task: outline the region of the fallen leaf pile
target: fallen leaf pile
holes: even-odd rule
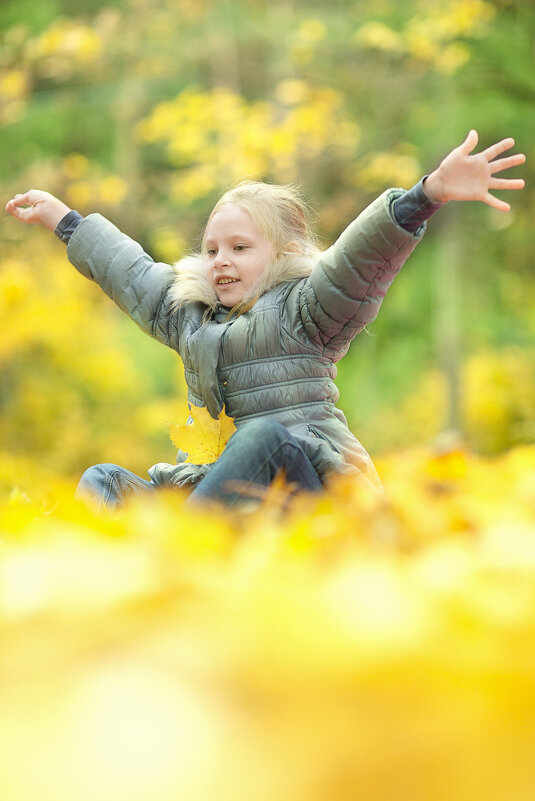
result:
[[[493,460],[482,460],[459,448],[447,452],[401,451],[379,464],[386,493],[373,493],[347,479],[335,480],[323,496],[298,498],[284,514],[284,488],[278,485],[260,510],[240,516],[195,512],[182,505],[186,495],[179,489],[136,500],[120,513],[99,518],[59,488],[54,497],[37,501],[15,491],[0,514],[0,799],[13,801],[295,801],[530,801],[535,795],[535,448],[520,448]]]

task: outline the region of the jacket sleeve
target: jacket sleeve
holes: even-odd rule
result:
[[[385,192],[359,215],[341,235],[334,245],[323,253],[311,274],[300,286],[299,307],[302,324],[309,339],[326,350],[333,357],[343,355],[352,339],[377,316],[382,300],[396,275],[423,235],[425,225],[420,226],[415,232],[407,232],[396,222],[391,210],[393,202],[402,195],[404,190],[391,189]]]
[[[169,345],[169,310],[168,291],[175,275],[170,265],[156,262],[145,252],[139,244],[123,233],[110,222],[99,214],[91,214],[80,223],[71,236],[67,249],[67,255],[72,264],[86,277],[96,282],[103,290],[142,330],[165,344]]]

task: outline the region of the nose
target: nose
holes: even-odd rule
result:
[[[230,265],[230,259],[227,253],[220,250],[214,260],[213,264],[215,271],[222,267]]]

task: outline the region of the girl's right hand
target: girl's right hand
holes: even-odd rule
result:
[[[5,210],[17,219],[28,224],[42,224],[47,228],[54,231],[60,221],[71,209],[63,202],[46,191],[32,189],[24,194],[18,194],[6,204]]]

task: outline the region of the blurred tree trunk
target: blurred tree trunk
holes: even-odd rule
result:
[[[212,89],[223,88],[238,96],[242,96],[242,87],[239,58],[233,16],[233,3],[229,0],[220,0],[215,5],[213,17],[213,23],[210,33],[210,49],[212,72]],[[218,182],[220,187],[228,188],[228,179],[226,159],[225,155],[232,148],[233,136],[230,125],[223,125],[217,134],[219,154],[218,159]],[[227,113],[227,101],[222,98],[217,104],[220,108],[221,116]]]
[[[242,91],[238,45],[235,34],[234,5],[231,0],[219,0],[216,6],[214,16],[214,23],[210,32],[210,50],[212,65],[212,88],[224,87],[239,95]]]
[[[440,239],[434,275],[435,313],[435,339],[438,366],[446,380],[447,390],[447,409],[442,430],[463,434],[463,426],[461,416],[461,351],[460,318],[461,291],[459,278],[461,273],[463,260],[461,208],[458,202],[448,203],[439,213]],[[464,134],[459,132],[460,111],[462,106],[456,82],[450,77],[435,72],[433,79],[435,97],[440,99],[440,104],[437,110],[437,122],[442,133],[445,146],[439,160],[462,140]]]
[[[134,127],[141,118],[143,110],[144,85],[141,79],[123,80],[116,102],[114,161],[116,174],[126,182],[127,192],[118,212],[117,219],[118,223],[124,227],[127,233],[135,237],[139,235],[140,228],[143,224],[142,209],[141,165],[139,155],[139,146],[135,141],[133,134]]]
[[[460,212],[458,204],[446,206],[440,213],[445,216],[442,221],[441,242],[439,249],[439,255],[436,261],[434,277],[435,311],[435,334],[438,364],[446,380],[447,388],[448,411],[443,425],[444,429],[462,433],[461,404],[462,389],[461,378],[460,295],[460,283],[459,278],[462,267],[462,258]]]

